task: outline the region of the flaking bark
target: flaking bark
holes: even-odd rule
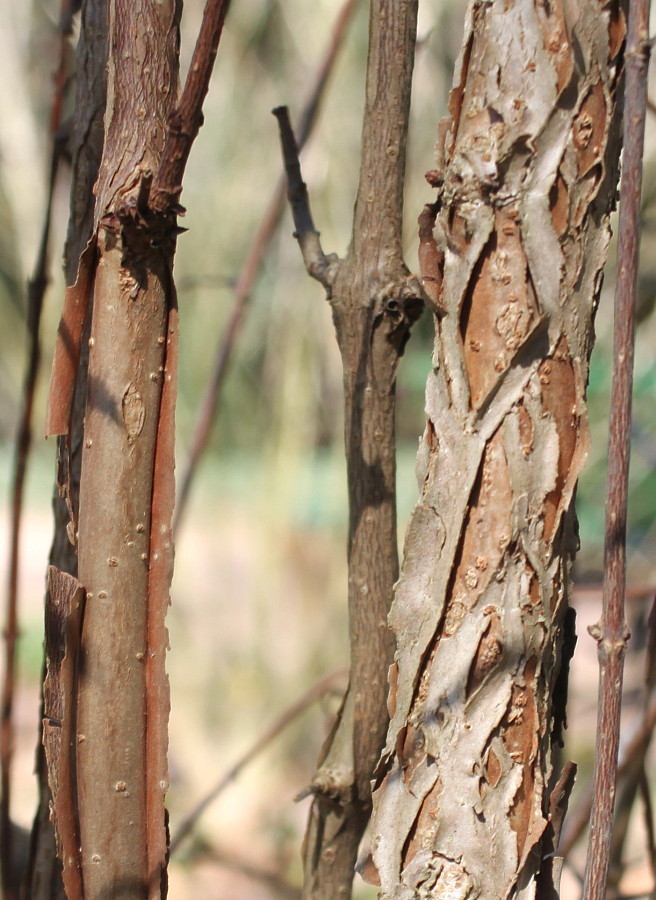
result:
[[[608,217],[615,196],[619,142],[616,101],[625,29],[621,5],[615,2],[516,0],[488,3],[471,2],[447,119],[440,125],[433,183],[439,186],[432,237],[424,218],[422,249],[427,292],[435,305],[436,340],[427,389],[427,424],[418,457],[420,496],[408,529],[403,566],[390,618],[398,646],[390,693],[391,722],[374,804],[373,855],[384,899],[534,897],[542,858],[552,847],[556,821],[550,821],[551,746],[559,731],[552,702],[563,653],[563,632],[570,591],[569,572],[578,541],[572,500],[587,448],[585,393],[594,323],[609,238]]]

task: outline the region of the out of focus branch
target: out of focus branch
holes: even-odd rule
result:
[[[273,237],[280,223],[285,206],[286,188],[286,176],[280,176],[268,205],[258,227],[239,274],[234,291],[234,302],[227,325],[219,340],[214,357],[213,368],[201,403],[180,484],[174,518],[173,531],[177,534],[188,502],[190,490],[201,458],[207,446],[219,403],[228,367],[233,355],[238,336],[242,329],[254,285]],[[320,105],[347,29],[359,0],[345,0],[335,21],[325,53],[299,121],[298,136],[299,152],[307,141],[317,120]]]
[[[644,746],[648,745],[656,724],[656,693],[652,698],[635,733],[625,748],[617,768],[617,775],[618,779],[622,778],[633,768],[636,758],[644,752]],[[558,855],[566,858],[580,838],[589,824],[593,800],[593,788],[592,784],[578,802],[567,821],[558,851]]]
[[[283,711],[280,715],[237,761],[233,764],[182,821],[173,835],[170,844],[170,855],[174,853],[187,836],[192,832],[198,820],[211,803],[232,783],[246,766],[257,756],[268,747],[271,742],[312,705],[332,689],[335,683],[346,676],[346,670],[338,669],[325,676],[312,686],[305,694]]]
[[[280,898],[280,900],[301,900],[301,890],[290,883],[278,872],[263,868],[247,860],[238,858],[232,853],[214,846],[201,845],[200,847],[194,847],[188,858],[191,862],[204,861],[213,862],[220,867],[240,874],[267,887],[273,898]]]

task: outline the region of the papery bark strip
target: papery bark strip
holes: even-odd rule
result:
[[[76,752],[77,697],[80,641],[84,608],[85,594],[83,587],[75,578],[51,566],[48,572],[45,631],[46,672],[43,694],[43,739],[49,776],[58,849],[63,867],[63,883],[68,900],[84,900],[81,870],[79,824],[77,812]]]
[[[92,235],[95,198],[92,190],[98,173],[104,137],[103,116],[105,105],[105,67],[107,55],[107,0],[86,0],[82,10],[76,58],[76,86],[75,109],[68,144],[72,160],[70,214],[65,255],[65,276],[67,285],[75,283],[81,255]],[[79,332],[80,348],[79,365],[72,375],[72,387],[67,377],[53,379],[61,402],[59,423],[66,436],[57,439],[57,473],[53,504],[55,525],[50,561],[55,568],[72,576],[77,575],[77,559],[75,541],[81,458],[82,431],[86,393],[86,372],[88,352],[82,323]],[[37,750],[37,772],[39,784],[39,805],[32,829],[28,867],[21,896],[34,900],[64,900],[65,895],[60,862],[57,856],[51,812],[51,799],[43,744]],[[86,306],[87,298],[83,295],[79,301]]]

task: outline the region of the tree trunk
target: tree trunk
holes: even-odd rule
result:
[[[61,748],[47,759],[67,896],[92,900],[117,896],[142,899],[164,897],[167,843],[165,809],[168,693],[164,664],[167,639],[164,622],[171,562],[172,448],[176,321],[171,272],[175,245],[175,219],[170,210],[155,215],[148,207],[148,187],[161,162],[169,118],[177,95],[178,5],[174,0],[156,4],[115,0],[109,4],[108,102],[105,115],[106,137],[98,183],[93,238],[82,256],[77,285],[68,291],[55,356],[49,413],[49,433],[70,432],[71,404],[86,305],[92,302],[78,519],[73,504],[69,535],[78,545],[78,581],[85,598],[81,629],[76,634],[72,617],[65,620],[67,658],[79,648],[77,669],[54,688],[62,694]],[[75,736],[69,748],[63,738],[74,722]],[[50,580],[61,584],[63,576],[54,569]],[[65,818],[63,810],[73,808],[77,817]],[[49,676],[56,669],[49,653]]]
[[[342,709],[324,749],[311,789],[314,796],[304,847],[304,897],[321,900],[350,897],[359,844],[371,813],[371,778],[383,744],[386,728],[386,674],[393,655],[393,641],[386,622],[398,574],[395,465],[395,392],[397,367],[411,328],[423,308],[423,292],[417,280],[410,278],[402,256],[403,181],[418,2],[390,3],[386,0],[372,0],[370,7],[369,49],[361,163],[351,245],[344,261],[324,257],[309,212],[294,147],[285,151],[297,234],[309,272],[327,288],[343,363],[345,407],[345,444],[349,501],[348,588],[351,659],[350,681]]]
[[[392,716],[375,803],[373,856],[384,898],[489,898],[553,896],[552,868],[557,891],[557,866],[540,864],[555,848],[558,816],[550,752],[563,724],[562,698],[570,641],[566,637],[571,565],[578,541],[572,498],[587,449],[585,393],[596,309],[609,239],[608,216],[615,196],[619,150],[619,119],[616,101],[626,23],[620,2],[519,0],[488,3],[471,2],[447,119],[439,126],[437,167],[430,177],[438,187],[438,203],[423,216],[421,257],[437,316],[433,366],[427,385],[427,424],[419,453],[420,498],[408,529],[403,566],[390,619],[398,644],[390,697]]]

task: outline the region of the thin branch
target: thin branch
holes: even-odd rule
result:
[[[230,0],[207,0],[189,71],[178,106],[171,116],[161,163],[153,182],[150,198],[150,206],[155,210],[161,212],[175,207],[181,193],[183,175],[192,145],[203,122],[202,105],[208,90],[211,76],[226,15],[230,4]]]
[[[293,722],[312,705],[329,691],[337,680],[346,676],[346,669],[338,669],[323,677],[295,702],[285,709],[263,734],[259,736],[243,755],[233,764],[182,821],[178,827],[170,842],[170,854],[174,853],[187,836],[192,832],[202,814],[213,801],[234,781],[244,768]]]
[[[319,232],[315,229],[310,207],[307,187],[302,177],[298,148],[289,117],[289,111],[285,105],[272,110],[278,121],[281,146],[288,185],[288,196],[295,227],[295,236],[298,242],[306,269],[309,275],[317,280],[329,291],[334,281],[335,272],[334,267],[335,258],[326,256],[321,245]]]
[[[649,743],[656,724],[656,693],[652,699],[635,733],[625,748],[617,769],[617,777],[621,778],[634,768],[636,759],[645,751],[644,747]],[[567,858],[571,851],[582,835],[590,822],[594,793],[594,787],[592,784],[583,797],[579,800],[576,808],[568,820],[558,851],[558,855]]]
[[[254,285],[273,237],[278,227],[285,207],[286,189],[286,176],[281,176],[278,181],[252,242],[241,269],[234,290],[234,304],[226,327],[219,341],[209,382],[206,387],[195,426],[184,471],[181,477],[173,525],[174,536],[178,533],[181,520],[187,505],[191,486],[200,460],[207,446],[229,364],[232,357],[238,336],[245,320],[246,311]],[[359,0],[346,0],[336,19],[325,55],[299,121],[298,150],[302,150],[313,129],[330,75],[332,71],[348,25]]]
[[[263,868],[247,860],[238,858],[232,853],[217,847],[204,845],[199,848],[195,848],[188,858],[190,862],[202,861],[206,860],[212,862],[225,869],[236,872],[254,881],[260,882],[267,887],[274,897],[278,897],[284,900],[301,900],[301,890],[288,882],[279,872]]]
[[[18,599],[20,539],[26,474],[32,439],[31,420],[37,381],[40,369],[41,353],[39,334],[44,295],[49,282],[48,267],[53,198],[63,147],[63,140],[60,134],[61,115],[66,84],[66,51],[71,25],[72,0],[62,0],[60,16],[60,48],[50,120],[50,129],[52,144],[46,202],[41,237],[32,277],[27,285],[27,320],[28,352],[16,438],[11,495],[9,562],[4,634],[6,648],[0,709],[0,867],[3,900],[9,900],[15,896],[13,847],[11,819],[11,774],[14,738],[13,709],[16,678],[16,647],[18,635]]]
[[[644,806],[644,818],[647,842],[648,859],[653,881],[656,886],[656,831],[654,821],[654,812],[652,803],[649,783],[644,765],[642,765],[640,773],[640,792]]]
[[[598,642],[600,674],[594,794],[584,889],[584,900],[602,900],[606,889],[617,773],[623,668],[628,632],[624,608],[624,595],[626,580],[626,526],[636,299],[639,246],[639,228],[649,52],[649,0],[633,0],[630,4],[626,56],[626,81],[623,133],[624,147],[624,166],[620,196],[618,270],[615,301],[614,352],[609,448],[604,565],[604,589],[602,619],[590,631]]]

